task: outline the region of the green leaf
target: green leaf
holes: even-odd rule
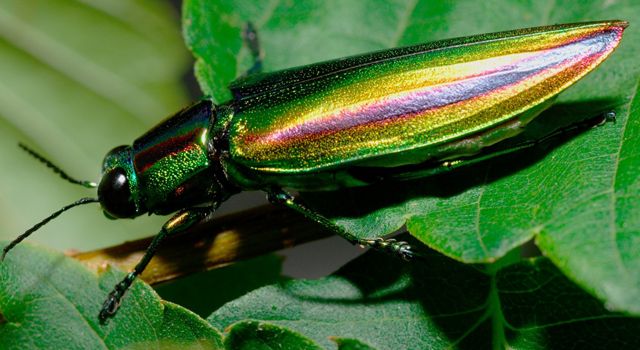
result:
[[[546,258],[523,261],[515,264],[471,265],[460,263],[435,252],[429,254],[427,264],[409,264],[373,251],[349,264],[333,276],[313,281],[297,281],[262,288],[226,305],[208,318],[211,324],[232,334],[248,320],[264,329],[277,326],[297,332],[327,349],[336,349],[331,339],[348,338],[350,344],[364,343],[363,348],[388,349],[541,349],[545,348],[616,349],[636,349],[640,344],[637,334],[640,329],[640,319],[607,310],[600,301],[585,292],[568,279]]]
[[[126,274],[122,271],[110,268],[104,273],[98,276],[76,261],[61,254],[23,242],[11,251],[0,265],[0,341],[3,349],[93,349],[116,348],[144,349],[153,348],[198,348],[213,349],[222,348],[221,334],[193,313],[177,305],[161,301],[155,292],[143,282],[135,282],[123,300],[122,306],[107,325],[99,324],[98,313],[107,294]],[[1,241],[2,246],[9,242]]]
[[[263,323],[252,321],[247,321],[234,325],[225,340],[225,349],[234,350],[240,350],[244,349],[249,350],[272,349],[295,350],[316,350],[323,349],[311,340],[295,332],[279,326],[267,323]]]
[[[270,254],[217,269],[200,273],[177,280],[170,283],[157,286],[156,291],[164,299],[178,304],[201,316],[206,317],[226,303],[262,286],[290,280],[281,275],[282,265],[282,258],[274,254]]]
[[[636,1],[603,2],[599,1],[514,2],[502,0],[488,2],[466,1],[435,3],[428,1],[361,1],[356,4],[339,1],[304,1],[249,4],[238,1],[191,1],[184,2],[184,18],[187,42],[198,59],[197,70],[202,88],[220,100],[229,98],[224,86],[250,65],[240,36],[242,24],[250,21],[257,27],[264,50],[264,64],[267,71],[291,67],[369,51],[460,36],[542,25],[608,19],[621,19],[631,22],[618,49],[600,67],[562,94],[555,106],[534,121],[523,135],[504,143],[540,138],[558,128],[610,110],[617,112],[618,121],[592,130],[565,134],[538,147],[432,178],[330,192],[302,193],[313,207],[359,237],[376,237],[392,232],[406,224],[409,231],[427,245],[449,256],[464,262],[492,262],[532,239],[539,244],[540,249],[568,276],[613,308],[640,315],[640,258],[633,248],[639,239],[640,202],[636,190],[639,165],[635,137],[639,132],[637,104],[640,46],[640,4]]]
[[[190,59],[180,35],[178,14],[165,2],[152,0],[76,1],[48,0],[9,0],[0,4],[0,164],[0,210],[3,214],[0,230],[0,238],[12,239],[63,206],[81,198],[96,195],[94,191],[67,183],[17,147],[18,142],[23,142],[41,152],[71,175],[84,180],[99,181],[103,158],[110,149],[123,144],[129,144],[159,121],[189,103],[181,78],[189,68]],[[68,212],[29,239],[60,250],[72,249],[89,250],[156,233],[165,218],[143,219],[134,221],[107,222],[95,204]]]
[[[359,341],[354,339],[340,338],[332,338],[338,345],[338,349],[341,350],[374,350],[376,349],[372,347]]]

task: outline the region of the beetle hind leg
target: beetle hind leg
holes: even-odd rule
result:
[[[348,171],[350,175],[359,180],[370,184],[386,182],[403,181],[419,179],[451,171],[458,168],[467,167],[479,163],[487,161],[494,158],[532,148],[565,134],[573,132],[581,132],[601,126],[611,121],[617,122],[615,111],[608,111],[585,119],[581,120],[560,128],[540,138],[526,141],[495,151],[481,153],[470,157],[462,157],[458,159],[453,159],[440,162],[430,160],[424,163],[412,165],[407,165],[394,168],[374,167],[359,168],[355,167]]]
[[[353,235],[341,227],[332,222],[327,218],[301,203],[283,189],[272,189],[268,191],[268,199],[271,203],[288,207],[302,214],[325,227],[337,235],[345,239],[352,244],[361,246],[384,252],[406,261],[426,261],[425,256],[418,251],[414,250],[407,242],[390,239],[377,238],[371,239],[361,239]]]

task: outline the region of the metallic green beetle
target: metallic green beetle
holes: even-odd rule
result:
[[[473,158],[482,148],[519,133],[525,125],[553,102],[555,96],[596,67],[616,48],[628,23],[620,21],[603,21],[533,28],[452,39],[350,57],[272,73],[251,75],[230,83],[233,100],[216,106],[206,98],[169,117],[128,146],[115,147],[105,158],[97,198],[86,198],[60,210],[19,237],[4,249],[3,257],[16,244],[50,220],[73,206],[99,201],[107,215],[116,218],[132,218],[146,213],[167,214],[179,211],[162,228],[135,269],[110,292],[99,316],[103,322],[117,310],[126,290],[146,266],[163,238],[185,230],[211,213],[230,196],[244,190],[265,190],[271,202],[287,206],[322,224],[352,243],[383,250],[406,260],[421,259],[420,254],[403,242],[379,239],[359,239],[299,202],[282,189],[288,187],[303,191],[321,191],[366,185],[387,179],[424,176],[460,164],[469,164],[487,157]],[[425,165],[425,171],[412,172],[414,165]],[[80,182],[87,187],[96,187],[94,183]],[[257,41],[248,44],[256,51]],[[462,157],[472,157],[460,163]]]

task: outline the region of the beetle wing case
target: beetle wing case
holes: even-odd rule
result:
[[[394,156],[394,166],[416,162],[416,152],[425,151],[425,158],[438,157],[436,148],[499,126],[552,98],[592,70],[610,54],[620,41],[626,22],[604,21],[541,27],[467,37],[384,51],[244,78],[229,85],[237,100],[237,108],[229,129],[229,159],[237,166],[265,176],[316,172],[373,162]]]

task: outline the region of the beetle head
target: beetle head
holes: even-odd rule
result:
[[[110,151],[105,157],[103,164],[103,175],[98,187],[98,198],[106,216],[111,219],[122,218],[133,218],[148,212],[140,200],[137,178],[136,174],[134,170],[131,155],[132,151],[130,146],[119,146]]]

